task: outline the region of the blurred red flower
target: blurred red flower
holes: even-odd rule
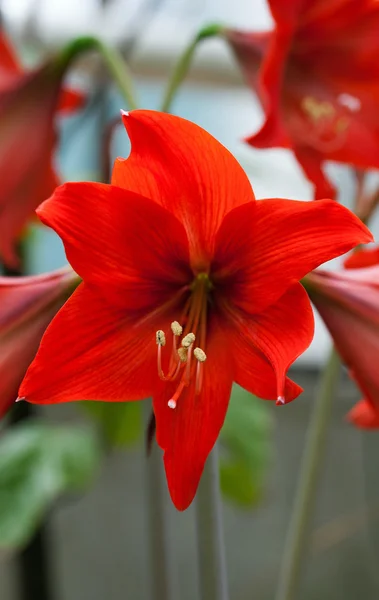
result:
[[[36,276],[14,277],[0,277],[0,419],[7,412],[17,398],[17,391],[29,365],[34,357],[45,329],[53,317],[81,280],[69,266],[56,271]]]
[[[86,399],[117,401],[136,400],[152,396],[157,428],[157,442],[165,452],[164,459],[170,493],[176,508],[185,509],[194,497],[204,464],[224,421],[233,381],[262,398],[275,399],[282,404],[295,398],[302,390],[285,376],[288,367],[307,348],[313,336],[313,317],[308,297],[299,280],[315,266],[372,237],[364,225],[345,208],[329,200],[312,203],[278,199],[256,201],[247,177],[231,154],[202,128],[178,117],[151,111],[133,111],[122,116],[133,146],[128,160],[116,159],[111,185],[73,182],[60,187],[37,211],[42,221],[53,228],[63,240],[69,261],[84,280],[48,328],[36,357],[18,394],[34,404]]]
[[[372,266],[379,265],[379,250],[378,246],[373,248],[360,248],[353,252],[345,259],[344,263],[344,267],[348,269],[363,268]]]
[[[58,183],[53,167],[53,154],[56,142],[54,122],[57,111],[72,111],[83,103],[83,96],[71,91],[61,91],[62,79],[67,65],[57,64],[53,60],[34,70],[24,71],[19,64],[11,46],[2,31],[0,37],[0,176],[1,182],[0,205],[0,257],[8,266],[15,267],[18,261],[15,251],[15,244],[27,221],[33,214],[36,207],[52,193]]]
[[[379,92],[379,3],[375,0],[329,0],[268,0],[276,26],[272,31],[261,33],[249,33],[227,30],[226,35],[235,53],[250,86],[257,91],[264,108],[266,119],[260,131],[246,140],[253,146],[260,148],[276,147],[291,148],[295,154],[306,175],[315,184],[315,198],[335,197],[335,190],[323,170],[324,161],[329,160],[350,164],[362,169],[379,168],[379,120],[378,116]]]
[[[364,395],[364,399],[359,402],[349,413],[348,418],[358,426],[366,428],[379,427],[379,370],[378,366],[379,346],[379,266],[362,269],[353,269],[340,272],[334,272],[316,271],[305,278],[306,286],[311,299],[321,316],[333,338],[336,348],[349,369],[350,376],[355,380]]]

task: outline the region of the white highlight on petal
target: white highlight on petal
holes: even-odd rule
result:
[[[349,109],[352,112],[358,112],[361,108],[361,101],[357,98],[347,93],[342,93],[337,97],[337,101],[342,105]]]

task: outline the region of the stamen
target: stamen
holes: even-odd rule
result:
[[[196,359],[200,362],[204,362],[207,358],[206,354],[205,353],[201,348],[198,347],[194,349],[193,353]]]
[[[203,378],[203,363],[199,361],[198,361],[196,370],[195,391],[195,395],[199,395],[201,391]]]
[[[188,349],[183,347],[180,347],[177,351],[178,356],[181,362],[184,363],[187,361]]]
[[[187,348],[189,348],[196,338],[194,334],[190,332],[183,338],[181,343],[182,347]]]
[[[162,330],[158,330],[156,333],[156,344],[158,345],[157,360],[157,364],[158,374],[160,378],[160,379],[164,380],[166,379],[162,368],[162,356],[161,358],[162,351],[162,347],[165,346],[166,342],[165,334]]]
[[[176,401],[174,399],[170,399],[168,402],[168,407],[172,409],[175,409],[176,407]]]
[[[159,346],[165,346],[166,342],[166,339],[165,334],[162,330],[158,330],[156,333],[156,344]]]
[[[283,396],[278,396],[276,401],[276,405],[278,406],[283,405],[285,405],[286,401],[285,402],[285,397]]]
[[[183,331],[183,327],[176,321],[175,321],[171,323],[171,329],[174,336],[178,336],[182,335]]]
[[[191,343],[188,349],[187,357],[186,372],[185,370],[184,382],[186,386],[188,386],[190,382],[191,372],[191,365],[192,367],[191,360],[193,348],[193,344]]]

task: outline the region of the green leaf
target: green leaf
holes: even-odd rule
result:
[[[262,497],[266,472],[270,456],[271,438],[271,421],[268,403],[255,397],[238,386],[234,386],[225,422],[221,432],[221,453],[220,476],[222,492],[227,499],[241,506],[254,506]]]
[[[87,401],[80,403],[82,407],[93,416],[95,420],[99,423],[104,438],[111,446],[116,447],[128,446],[132,445],[141,439],[143,431],[142,407],[140,402],[102,402],[98,401],[94,402]]]
[[[35,422],[31,422],[9,428],[0,438],[0,549],[14,549],[24,546],[31,537],[42,519],[45,512],[62,492],[81,490],[90,483],[100,462],[101,455],[95,434],[88,430],[70,427],[52,426]]]

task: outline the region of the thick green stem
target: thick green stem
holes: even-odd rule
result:
[[[285,545],[283,555],[278,587],[275,600],[294,600],[297,590],[306,551],[310,519],[312,515],[319,477],[320,469],[323,460],[328,428],[330,421],[332,404],[338,384],[340,371],[340,360],[337,352],[333,349],[320,378],[320,384],[306,438],[306,445],[301,466],[299,478]]]
[[[208,457],[196,497],[196,508],[198,551],[200,590],[200,600],[228,600],[228,590],[222,512],[220,492],[218,451],[216,446]]]
[[[169,556],[169,544],[167,526],[166,486],[163,469],[162,458],[162,453],[154,440],[153,442],[150,455],[147,459],[147,502],[148,538],[151,570],[151,592],[149,597],[153,600],[173,600],[173,583],[172,568],[173,562]],[[150,419],[151,411],[150,403],[145,402],[148,407],[147,414],[147,423]]]
[[[116,83],[129,109],[133,109],[137,108],[131,75],[128,67],[121,55],[116,49],[105,44],[97,38],[90,36],[86,36],[78,38],[66,45],[58,56],[56,66],[64,70],[68,67],[72,60],[82,53],[88,51],[97,51],[101,56],[112,78]]]
[[[224,29],[219,25],[212,25],[204,28],[198,33],[194,39],[182,54],[174,68],[167,86],[161,108],[161,112],[169,112],[175,95],[179,87],[186,76],[191,64],[195,50],[200,42],[210,37],[216,36]]]

